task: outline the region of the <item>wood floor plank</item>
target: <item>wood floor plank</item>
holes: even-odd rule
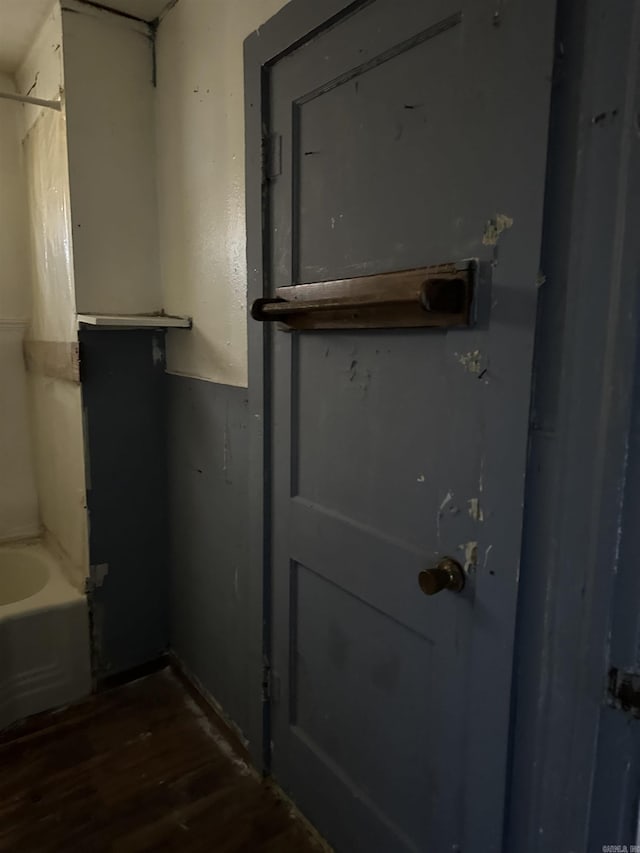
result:
[[[174,851],[185,853],[320,853],[329,849],[310,834],[306,824],[229,748],[213,715],[208,716],[169,670],[164,671],[93,697],[81,705],[46,715],[0,735],[0,851],[36,853],[136,853]]]

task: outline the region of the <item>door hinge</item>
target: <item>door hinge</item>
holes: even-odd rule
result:
[[[270,180],[280,175],[282,171],[282,136],[276,132],[263,138],[263,175],[265,180]]]
[[[640,673],[635,671],[624,671],[613,667],[609,670],[607,694],[610,704],[636,718],[640,718]]]
[[[269,665],[265,665],[263,669],[262,692],[262,701],[265,703],[275,703],[279,701],[280,695],[280,678]]]

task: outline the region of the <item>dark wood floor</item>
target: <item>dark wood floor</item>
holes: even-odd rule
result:
[[[306,826],[268,785],[264,784],[229,747],[215,721],[168,669],[159,673],[102,694],[82,704],[29,723],[7,735],[0,734],[0,850],[24,853],[58,851],[66,853],[133,853],[137,851],[202,851],[208,853],[235,853],[240,850],[261,853],[318,853],[326,848],[310,836]]]

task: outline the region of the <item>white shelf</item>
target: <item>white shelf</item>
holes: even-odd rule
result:
[[[96,327],[129,329],[146,328],[191,328],[192,324],[191,318],[185,317],[162,315],[143,315],[91,314],[78,314],[77,319],[79,327],[90,326]]]

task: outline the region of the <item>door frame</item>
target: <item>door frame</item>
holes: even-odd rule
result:
[[[624,446],[629,433],[635,355],[640,344],[640,302],[632,276],[617,276],[609,292],[609,312],[606,319],[596,298],[584,299],[584,282],[589,282],[591,296],[602,283],[596,276],[588,248],[597,245],[601,256],[613,252],[622,235],[614,229],[602,236],[605,192],[619,179],[614,158],[590,161],[586,170],[579,165],[578,148],[596,146],[592,136],[602,128],[585,120],[579,109],[591,110],[594,117],[613,106],[610,89],[620,81],[620,48],[601,24],[607,0],[558,0],[556,44],[570,45],[578,59],[563,68],[559,50],[554,71],[569,78],[569,88],[552,88],[551,113],[563,126],[550,129],[543,231],[543,259],[556,253],[555,272],[565,269],[567,281],[555,285],[562,290],[566,314],[561,329],[551,311],[539,310],[534,366],[538,388],[558,375],[558,364],[548,357],[551,346],[560,347],[561,371],[552,391],[561,398],[577,386],[589,393],[564,405],[556,429],[562,464],[554,485],[554,498],[575,493],[574,509],[585,511],[564,528],[553,526],[555,502],[535,498],[538,461],[532,437],[528,464],[521,577],[517,613],[510,743],[510,783],[505,810],[507,849],[543,853],[551,839],[537,830],[548,823],[569,845],[588,827],[600,704],[583,714],[584,686],[605,698],[606,668],[599,672],[609,626],[617,557],[615,520],[619,518],[626,465]],[[249,393],[249,507],[251,646],[254,650],[249,676],[253,685],[263,684],[262,696],[251,709],[253,731],[262,737],[250,745],[253,761],[267,774],[270,768],[270,726],[269,669],[271,649],[270,484],[270,347],[272,328],[248,319]],[[265,237],[269,230],[264,162],[266,158],[262,117],[270,106],[266,72],[276,61],[337,20],[367,4],[370,0],[292,0],[244,42],[248,304],[266,293]],[[578,719],[571,750],[581,766],[566,797],[556,802],[544,796],[545,774],[562,767],[566,755],[563,738]],[[562,555],[584,553],[584,517],[597,528],[597,552],[585,561],[577,560],[571,578],[561,577]],[[572,450],[577,438],[606,403],[605,419],[593,432],[593,465]],[[594,358],[604,365],[597,383],[585,384],[583,355],[591,350],[594,328],[602,332]],[[624,30],[637,33],[632,0],[624,0]],[[581,640],[595,637],[577,682],[569,678],[583,659]],[[556,690],[548,690],[549,664],[568,679]],[[569,645],[564,643],[566,614],[576,614]],[[541,554],[550,558],[535,575],[530,569]],[[544,595],[548,585],[560,579],[557,597]],[[597,567],[609,556],[613,569],[605,575]],[[635,224],[640,224],[640,208],[636,203],[631,212]],[[622,409],[615,408],[610,389],[623,401]],[[632,166],[640,156],[637,146],[629,155]],[[590,593],[587,603],[578,595],[583,586]],[[567,115],[568,97],[578,99]],[[628,236],[622,249],[631,250]],[[530,701],[540,694],[544,702]]]
[[[610,665],[626,667],[632,662],[615,660],[615,631],[631,633],[639,627],[633,598],[614,611],[617,589],[633,569],[624,562],[624,551],[638,541],[638,531],[624,528],[625,501],[637,501],[628,477],[628,443],[633,416],[635,371],[640,351],[637,232],[640,225],[640,146],[637,140],[640,99],[640,7],[631,0],[610,6],[606,0],[559,0],[543,229],[542,268],[547,277],[539,301],[522,554],[512,695],[510,800],[507,805],[506,850],[535,853],[551,850],[600,850],[591,833],[599,827],[628,827],[626,838],[607,837],[605,844],[635,843],[640,777],[639,756],[610,751],[603,766],[597,759],[598,741],[611,714],[623,714],[607,707],[607,672]],[[606,798],[593,792],[608,790]]]

